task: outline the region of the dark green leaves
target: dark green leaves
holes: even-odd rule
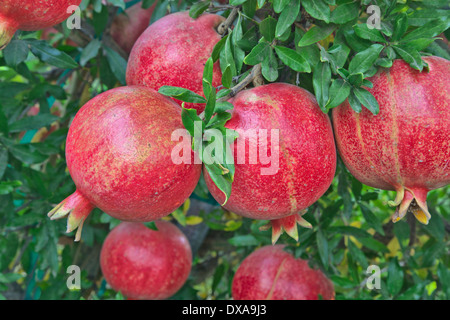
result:
[[[28,39],[30,40],[25,40],[30,47],[32,53],[42,61],[60,68],[64,68],[64,69],[68,68],[70,69],[78,67],[78,64],[67,54],[51,46],[44,40],[40,40]]]
[[[22,40],[12,40],[8,45],[3,51],[4,57],[7,65],[13,67],[15,67],[20,63],[26,60],[27,57],[29,52],[29,48],[26,42]]]
[[[315,43],[326,38],[334,31],[336,27],[334,25],[330,24],[331,25],[319,26],[314,26],[305,33],[298,44],[299,47],[307,46]]]
[[[291,0],[288,5],[284,8],[280,15],[276,24],[275,36],[278,38],[282,36],[291,25],[293,24],[297,17],[300,11],[300,1],[296,0]]]
[[[374,44],[365,50],[356,54],[351,61],[349,65],[348,71],[351,73],[356,73],[361,72],[363,73],[369,70],[373,65],[379,56],[382,50],[383,50],[383,46],[378,44]]]
[[[329,5],[322,0],[303,0],[301,3],[305,10],[313,17],[317,19],[325,21],[326,23],[330,23],[330,19],[331,13]]]
[[[312,71],[311,70],[309,63],[303,58],[304,57],[295,51],[295,50],[288,48],[280,46],[276,46],[274,47],[278,56],[283,63],[288,66],[292,69],[297,72],[304,72],[308,73]]]
[[[106,57],[112,72],[116,78],[122,85],[126,85],[126,70],[127,64],[126,60],[115,51],[109,47],[105,47],[104,49],[106,54]]]
[[[189,11],[189,15],[193,18],[195,19],[203,13],[209,7],[210,3],[210,1],[208,0],[204,1],[201,1],[197,2],[193,5],[191,7]]]
[[[160,93],[164,95],[172,97],[185,102],[196,103],[206,103],[206,99],[190,90],[178,87],[168,86],[163,86],[157,91]]]

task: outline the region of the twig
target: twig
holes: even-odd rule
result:
[[[217,29],[217,31],[220,35],[224,35],[228,29],[233,23],[237,16],[239,11],[239,8],[235,6],[225,21],[220,24]]]
[[[242,81],[232,88],[230,89],[231,91],[229,94],[217,100],[221,102],[226,101],[231,98],[233,97],[256,79],[260,77],[261,77],[261,64],[256,64],[251,70],[250,74],[245,77]]]

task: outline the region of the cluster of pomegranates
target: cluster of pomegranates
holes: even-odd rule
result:
[[[198,182],[203,165],[192,163],[174,164],[170,155],[177,142],[171,140],[171,133],[183,127],[180,104],[156,91],[163,85],[183,87],[202,95],[202,68],[221,36],[215,31],[225,18],[214,14],[204,14],[193,20],[186,11],[167,15],[146,28],[135,42],[132,46],[126,74],[127,86],[115,88],[98,95],[83,106],[76,115],[70,127],[66,144],[66,158],[69,171],[77,190],[48,213],[52,220],[68,216],[67,232],[77,229],[76,240],[80,239],[83,222],[94,207],[124,222],[109,234],[102,251],[101,264],[105,277],[112,287],[133,299],[164,299],[175,293],[187,279],[192,263],[191,252],[186,238],[172,224],[157,220],[170,214],[190,196]],[[397,191],[397,197],[391,204],[397,208],[392,220],[398,221],[410,210],[420,222],[427,224],[430,217],[426,202],[427,192],[450,184],[450,122],[449,93],[450,61],[437,57],[427,57],[428,71],[421,72],[414,70],[402,60],[395,60],[391,69],[383,69],[370,79],[374,86],[370,90],[380,105],[380,114],[374,115],[364,108],[360,114],[353,111],[347,101],[332,111],[332,120],[320,110],[313,94],[302,88],[287,83],[273,83],[242,91],[228,101],[233,104],[232,116],[225,126],[232,130],[276,129],[280,142],[272,147],[280,154],[275,174],[260,175],[267,164],[236,163],[231,195],[223,207],[243,217],[269,220],[274,244],[283,231],[297,239],[297,225],[312,227],[302,216],[308,207],[320,198],[330,186],[335,175],[337,154],[335,144],[346,167],[362,183],[377,188]],[[248,257],[239,268],[233,283],[233,298],[238,299],[301,299],[334,298],[333,286],[321,272],[310,269],[306,262],[294,258],[277,245],[260,249]],[[79,4],[79,0],[55,1],[43,22],[37,15],[15,20],[15,0],[0,4],[0,46],[5,45],[16,29],[33,30],[49,27],[68,17],[65,10],[69,4]],[[212,196],[221,204],[225,198],[204,169],[205,180]],[[213,85],[218,88],[221,78],[220,65],[214,65]],[[250,149],[262,147],[259,140],[247,139],[246,160]],[[30,12],[39,13],[42,5],[30,0]],[[155,221],[159,231],[147,229],[141,222]],[[194,104],[189,106],[201,112],[205,105]],[[132,45],[126,42],[123,48],[127,51]],[[265,279],[255,278],[255,273],[264,275]]]

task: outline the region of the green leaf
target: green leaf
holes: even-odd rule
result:
[[[182,108],[182,112],[181,115],[183,124],[186,129],[192,137],[196,137],[196,134],[203,134],[204,130],[204,123],[197,114],[197,111],[194,109],[190,109]]]
[[[406,34],[399,42],[405,43],[409,41],[421,38],[425,38],[434,37],[440,34],[445,31],[449,27],[450,23],[449,21],[435,20],[429,22],[422,26]]]
[[[228,65],[225,70],[222,76],[222,85],[226,88],[230,88],[232,84],[232,75],[230,66]]]
[[[205,0],[207,1],[200,1],[192,5],[189,11],[189,16],[193,18],[194,19],[198,18],[209,6],[211,1],[209,0]]]
[[[205,114],[205,120],[207,123],[213,114],[215,108],[216,98],[216,91],[211,84],[211,89],[209,92],[209,96],[208,96],[206,105],[204,110]]]
[[[328,243],[326,238],[321,229],[319,229],[316,233],[317,248],[318,248],[319,255],[323,264],[326,268],[328,268],[329,260],[329,254]]]
[[[449,10],[444,9],[440,10],[440,9],[423,8],[419,10],[415,10],[409,15],[408,16],[408,21],[409,25],[414,26],[420,26],[424,25],[429,22],[437,19],[438,18],[443,21],[448,21],[449,17],[450,19],[450,14]]]
[[[11,67],[15,67],[20,63],[26,60],[28,56],[29,50],[29,48],[26,42],[22,40],[12,40],[3,50],[3,54],[6,64]]]
[[[279,39],[286,31],[295,21],[300,11],[300,1],[296,0],[291,0],[288,5],[284,8],[280,15],[276,24],[276,28],[275,35]]]
[[[420,53],[415,49],[410,47],[404,46],[392,46],[396,53],[400,55],[404,61],[408,63],[413,68],[417,70],[422,71],[422,70],[424,66]]]
[[[49,45],[45,40],[27,39],[26,41],[30,46],[32,53],[42,61],[57,67],[59,68],[70,69],[77,68],[78,64],[67,54]]]
[[[332,83],[330,88],[329,89],[329,97],[328,101],[325,106],[325,109],[328,110],[332,108],[334,108],[338,106],[346,100],[350,93],[351,88],[350,84],[342,79],[335,79]]]
[[[361,202],[359,205],[360,208],[364,218],[369,226],[373,228],[379,233],[384,236],[384,231],[382,225],[382,221],[381,221],[377,218],[375,214],[373,214],[371,210],[363,204]]]
[[[47,126],[51,124],[59,118],[54,115],[46,113],[48,114],[39,114],[35,116],[29,116],[21,119],[9,125],[9,132],[17,132],[31,130],[37,130],[43,127]]]
[[[393,34],[391,38],[391,41],[397,41],[404,35],[407,30],[408,26],[408,17],[405,12],[400,14],[396,16]]]
[[[353,27],[355,34],[359,37],[363,39],[369,40],[374,42],[378,42],[387,43],[387,42],[384,38],[379,30],[374,28],[373,29],[369,29],[368,25],[364,23],[362,24],[358,24]]]
[[[270,48],[268,56],[265,58],[261,65],[262,69],[261,69],[263,77],[266,79],[270,82],[274,82],[278,77],[278,63],[272,48]]]
[[[240,74],[243,65],[243,61],[245,57],[245,52],[239,47],[238,42],[243,38],[242,19],[240,14],[232,32],[232,43],[233,55],[236,67],[236,74]]]
[[[325,21],[327,23],[331,22],[330,21],[331,13],[329,5],[327,4],[322,0],[302,0],[302,5],[305,10],[309,14],[314,18]]]
[[[226,204],[231,194],[231,188],[232,186],[230,181],[223,176],[225,175],[220,174],[215,170],[214,165],[204,164],[205,169],[206,169],[215,185],[223,192],[225,196],[225,200],[224,203],[221,203],[222,206]]]
[[[229,239],[228,241],[231,245],[236,246],[256,246],[260,244],[260,241],[252,235],[238,235]]]
[[[349,75],[348,80],[349,83],[354,86],[357,87],[361,86],[364,79],[364,74],[360,72],[358,73]]]
[[[297,72],[304,72],[308,73],[311,72],[311,68],[309,64],[303,57],[303,56],[298,53],[294,50],[286,47],[280,46],[275,46],[275,50],[277,54],[281,61],[292,69]]]
[[[213,64],[214,64],[212,59],[211,57],[206,61],[203,73],[203,81],[202,79],[203,87],[203,92],[205,97],[209,96],[211,90],[213,90],[212,86],[213,76]]]
[[[301,28],[296,28],[295,31],[295,36],[294,40],[295,42],[296,50],[309,64],[311,68],[315,66],[316,66],[320,59],[320,55],[318,47],[314,44],[307,46],[299,47],[298,44],[300,41],[300,39],[306,32],[300,29]]]
[[[8,152],[6,148],[0,147],[0,180],[1,180],[6,170],[8,163]]]
[[[39,153],[36,150],[33,143],[28,143],[30,144],[19,144],[9,147],[9,150],[14,157],[23,163],[31,165],[32,164],[41,163],[47,159],[47,156]]]
[[[163,86],[157,91],[160,93],[164,95],[172,97],[185,102],[196,103],[206,103],[206,99],[203,97],[190,90],[183,88],[171,86]]]
[[[301,38],[299,43],[298,44],[299,47],[307,46],[315,43],[326,38],[335,30],[336,26],[334,25],[327,25],[323,26],[314,26],[305,33],[305,35]]]
[[[227,35],[217,42],[213,49],[211,56],[213,60],[213,62],[215,62],[219,59],[221,51],[222,51],[223,47],[224,47],[229,35]]]
[[[252,50],[244,59],[244,63],[248,65],[255,65],[260,63],[263,62],[266,57],[269,54],[270,48],[269,42],[263,41],[259,43],[252,49]]]
[[[355,87],[354,89],[353,87],[353,92],[356,97],[360,103],[375,115],[379,113],[379,105],[377,101],[373,95],[368,91],[366,89],[360,88]]]
[[[127,61],[115,51],[112,49],[108,47],[104,47],[104,48],[106,55],[107,60],[112,72],[116,78],[122,85],[126,85],[126,75]]]
[[[224,47],[220,53],[220,66],[223,73],[228,65],[231,71],[233,77],[237,75],[236,66],[233,54],[233,50],[232,39],[231,37],[228,37],[225,43]]]
[[[328,228],[329,233],[333,232],[339,234],[343,234],[351,236],[353,236],[359,239],[362,238],[367,238],[373,237],[369,233],[359,228],[354,227],[350,226],[337,226]]]
[[[230,5],[235,6],[241,5],[242,4],[248,0],[230,0]]]
[[[268,42],[272,42],[273,41],[275,37],[275,33],[277,24],[277,20],[276,20],[270,16],[266,18],[259,24],[259,29],[261,34]]]
[[[367,49],[363,51],[356,54],[350,62],[348,70],[351,74],[362,72],[363,73],[370,69],[378,58],[380,54],[384,47],[379,44],[373,44]]]
[[[81,66],[85,66],[91,59],[96,57],[98,54],[99,50],[101,47],[101,43],[98,39],[94,39],[84,48],[80,58],[80,64]]]
[[[351,2],[349,3],[345,3],[338,6],[331,12],[330,22],[332,23],[339,24],[344,24],[358,18],[360,6],[358,2]]]
[[[389,261],[389,262],[387,274],[388,274],[386,283],[387,287],[389,293],[394,297],[399,294],[402,288],[404,280],[404,273],[398,262],[397,257],[393,258]]]
[[[367,259],[363,252],[355,245],[353,241],[349,239],[347,245],[348,250],[352,257],[354,259],[359,262],[361,266],[365,269],[369,266]]]
[[[220,113],[224,112],[228,110],[232,110],[234,108],[233,104],[227,101],[218,101],[215,106],[214,113]]]
[[[290,1],[291,0],[273,0],[273,8],[276,13],[281,13],[283,9],[287,6]]]
[[[316,98],[319,105],[324,112],[326,112],[324,107],[329,98],[329,90],[331,83],[331,70],[328,62],[319,62],[317,66],[314,68],[313,77],[313,85]]]

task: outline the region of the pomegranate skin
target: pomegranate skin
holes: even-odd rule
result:
[[[78,6],[81,2],[81,0],[47,0],[43,1],[29,0],[2,0],[0,4],[0,50],[4,48],[9,42],[14,34],[18,29],[26,31],[34,31],[44,29],[59,24],[68,18],[73,12],[69,10],[69,13],[67,12],[69,7],[73,5]]]
[[[113,217],[125,221],[143,222],[155,220],[169,214],[185,202],[193,191],[201,175],[201,164],[194,164],[194,153],[190,164],[174,164],[171,155],[172,149],[180,142],[171,140],[172,133],[177,129],[183,129],[180,107],[170,99],[149,88],[137,86],[113,88],[93,98],[78,111],[70,127],[66,143],[66,157],[68,169],[77,189],[75,193],[52,210],[49,214],[53,219],[62,218],[69,213],[68,232],[80,226],[93,207],[97,207]],[[75,240],[79,240],[78,232]]]
[[[296,259],[291,254],[283,250],[283,245],[263,246],[256,250],[244,259],[238,268],[234,276],[232,283],[232,296],[234,300],[316,300],[320,299],[327,300],[333,300],[335,295],[333,283],[319,270],[311,269],[306,260]]]
[[[273,83],[242,91],[228,102],[233,103],[232,118],[225,124],[226,128],[244,132],[253,129],[268,129],[267,139],[246,139],[245,161],[239,160],[237,149],[240,143],[234,142],[235,172],[231,195],[223,207],[237,214],[252,219],[272,220],[273,239],[275,243],[283,229],[294,238],[298,238],[296,226],[297,221],[304,226],[310,226],[301,216],[309,206],[319,199],[331,185],[336,169],[336,151],[330,119],[320,109],[313,95],[306,90],[290,84],[280,83]],[[250,150],[264,150],[260,142],[266,142],[269,150],[276,150],[277,146],[271,144],[270,129],[279,129],[279,163],[277,173],[262,175],[261,169],[270,165],[261,163],[260,157],[255,165],[250,163]],[[221,204],[225,202],[225,195],[217,188],[204,167],[204,175],[207,186],[213,197]]]
[[[111,36],[124,51],[129,54],[134,44],[139,37],[146,29],[149,26],[150,20],[157,2],[154,3],[149,9],[142,9],[142,2],[140,2],[126,9],[125,13],[116,16],[112,23],[110,32]],[[124,2],[129,2],[132,0],[128,0]]]
[[[128,85],[144,85],[156,90],[165,85],[183,87],[203,96],[202,77],[205,63],[210,56],[215,45],[222,37],[214,30],[225,18],[214,14],[204,14],[196,19],[192,19],[187,12],[177,12],[166,16],[158,20],[147,28],[138,39],[131,50],[126,73],[126,80]],[[221,83],[221,75],[220,64],[216,62],[213,68],[213,86],[218,87]],[[194,108],[199,112],[203,111],[204,104],[185,103],[187,108]],[[176,100],[181,105],[181,101]]]
[[[374,95],[380,106],[379,115],[374,115],[364,107],[360,114],[353,111],[347,101],[333,110],[332,115],[337,146],[341,157],[348,169],[356,179],[369,186],[381,189],[397,191],[397,198],[389,203],[397,208],[392,220],[395,222],[402,218],[409,208],[420,222],[427,224],[430,217],[426,202],[427,192],[450,184],[450,110],[448,101],[450,100],[450,62],[440,57],[425,57],[430,72],[413,70],[404,60],[395,60],[391,68],[381,70],[369,80],[373,83],[373,88],[368,90]]]
[[[166,299],[174,295],[185,283],[190,273],[192,265],[192,252],[187,238],[176,226],[169,222],[163,221],[156,221],[157,231],[149,229],[141,223],[123,222],[109,233],[102,246],[100,257],[100,264],[102,272],[107,282],[115,291],[120,291],[128,300],[159,300]]]

